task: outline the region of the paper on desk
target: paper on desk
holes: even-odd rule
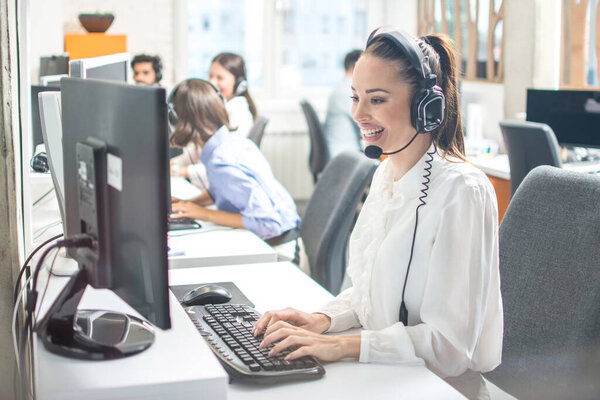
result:
[[[182,177],[172,176],[170,184],[171,188],[171,196],[175,197],[182,200],[188,200],[199,196],[203,191]]]

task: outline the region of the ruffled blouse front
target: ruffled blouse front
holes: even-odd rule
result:
[[[408,311],[408,327],[399,322],[399,311],[415,225],[416,211],[423,188],[429,156],[425,154],[421,160],[399,180],[394,181],[391,163],[387,159],[377,169],[367,198],[350,239],[348,273],[353,286],[341,293],[321,311],[332,317],[331,332],[362,326],[360,362],[417,363],[426,362],[428,366],[442,376],[458,376],[467,370],[485,372],[500,364],[503,326],[498,263],[498,226],[496,197],[490,182],[482,172],[468,163],[443,159],[436,154],[431,162],[431,179],[425,205],[419,209],[414,251],[405,292],[405,301]]]

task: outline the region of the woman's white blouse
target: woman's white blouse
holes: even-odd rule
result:
[[[243,95],[234,97],[226,103],[226,107],[229,117],[229,121],[232,128],[237,128],[235,132],[243,135],[247,137],[254,123],[253,117],[250,111],[247,100]]]
[[[405,303],[408,310],[408,327],[399,322],[399,310],[415,223],[415,212],[423,186],[426,162],[429,157],[426,153],[421,160],[399,180],[394,183],[391,163],[386,159],[377,169],[367,198],[350,239],[348,273],[353,286],[341,293],[320,311],[331,317],[330,333],[362,326],[360,356],[360,362],[420,363],[424,360],[428,367],[443,377],[460,375],[467,370],[483,372],[496,368],[501,359],[503,324],[498,261],[498,218],[496,196],[490,182],[482,172],[470,164],[458,160],[450,161],[434,155],[426,204],[420,208],[413,257],[405,293]]]

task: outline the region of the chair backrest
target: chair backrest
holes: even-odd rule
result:
[[[370,182],[378,162],[367,158],[363,154],[354,152],[343,152],[334,158],[325,168],[318,181],[308,203],[301,225],[301,235],[309,261],[311,277],[332,293],[338,294],[342,283],[346,266],[346,252],[349,236],[354,225],[357,208],[365,189]]]
[[[312,173],[314,182],[316,183],[319,175],[322,171],[329,160],[329,156],[323,128],[313,107],[308,101],[302,100],[300,104],[307,122],[310,138],[310,143],[309,166]]]
[[[514,195],[500,226],[499,241],[501,285],[504,309],[503,363],[485,377],[519,399],[577,398],[582,399],[600,398],[600,283],[600,177],[542,165],[531,171]]]
[[[558,143],[554,133],[548,125],[540,123],[516,121],[500,121],[500,126],[507,151],[509,159],[511,182],[511,195],[514,194],[517,188],[525,176],[534,168],[541,165],[548,165],[556,167],[562,167],[560,156]]]
[[[259,115],[256,119],[247,137],[252,140],[259,148],[265,131],[266,126],[269,121],[266,117]]]

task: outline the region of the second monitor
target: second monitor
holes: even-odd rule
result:
[[[564,146],[591,147],[600,148],[600,92],[583,90],[549,90],[527,89],[527,121],[545,123],[551,127],[559,143]]]

